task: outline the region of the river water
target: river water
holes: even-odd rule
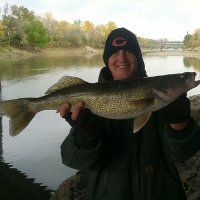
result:
[[[4,162],[9,163],[15,168],[27,175],[27,177],[35,179],[35,183],[40,183],[50,189],[56,189],[61,182],[72,175],[77,171],[64,166],[62,163],[60,155],[60,145],[67,135],[69,131],[70,127],[55,111],[44,111],[37,114],[26,129],[21,132],[18,136],[12,138],[9,134],[9,120],[5,117],[2,118],[2,143],[1,151]],[[54,83],[58,81],[63,75],[77,76],[89,82],[96,82],[97,80],[99,71],[103,64],[101,56],[86,57],[85,56],[69,57],[45,58],[40,57],[23,60],[17,59],[0,61],[1,98],[4,100],[25,97],[38,97],[44,95],[45,91]],[[188,71],[193,71],[197,72],[197,79],[200,79],[200,60],[193,58],[186,58],[182,56],[144,56],[145,65],[149,76],[183,72]],[[200,93],[200,88],[198,87],[188,93],[189,96]]]

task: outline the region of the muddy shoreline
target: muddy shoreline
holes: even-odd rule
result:
[[[84,48],[68,48],[66,49],[62,48],[46,49],[30,51],[23,50],[12,48],[4,48],[4,49],[0,51],[0,59],[27,59],[33,57],[51,57],[66,56],[77,55],[81,54],[80,55],[84,53]]]
[[[0,50],[0,59],[26,59],[32,57],[56,57],[63,56],[82,55],[91,55],[102,54],[103,50],[101,49],[94,49],[90,48],[93,50],[88,51],[87,47],[83,47],[81,48],[60,48],[46,49],[35,51],[31,51],[21,50],[13,48],[6,48],[2,50]],[[143,55],[148,56],[180,56],[191,57],[195,57],[200,59],[200,51],[196,51],[178,50],[164,50],[160,51],[160,49],[156,50],[146,50],[142,49],[142,51]]]

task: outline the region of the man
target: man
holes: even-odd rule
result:
[[[143,121],[143,126],[135,134],[133,131],[135,119],[119,120],[107,119],[94,115],[88,109],[84,109],[84,102],[78,102],[76,106],[72,109],[69,103],[63,104],[60,108],[60,115],[68,121],[72,128],[69,134],[61,146],[61,154],[63,163],[72,168],[89,171],[86,200],[185,200],[186,198],[180,179],[174,164],[177,161],[183,161],[191,156],[200,149],[200,128],[190,116],[190,102],[185,94],[169,105],[162,109],[151,114],[150,117]],[[99,77],[99,81],[108,81],[124,79],[133,79],[147,77],[141,51],[135,35],[125,28],[119,28],[112,31],[106,40],[103,58],[106,66],[102,68]]]

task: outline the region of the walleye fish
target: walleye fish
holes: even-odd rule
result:
[[[127,119],[136,117],[146,113],[150,113],[164,107],[184,93],[197,86],[200,84],[200,80],[195,81],[196,72],[186,72],[179,74],[171,74],[167,75],[150,77],[132,80],[118,80],[105,82],[89,83],[79,78],[75,77],[66,76],[49,88],[44,96],[37,98],[24,98],[2,101],[0,103],[0,114],[4,115],[10,118],[10,135],[14,136],[21,132],[25,128],[27,127],[30,122],[38,112],[45,110],[57,110],[62,103],[67,101],[73,106],[79,101],[85,102],[85,107],[90,109],[95,114],[106,118],[115,119]]]

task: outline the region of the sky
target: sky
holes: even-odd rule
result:
[[[80,19],[82,21],[90,20],[94,25],[107,24],[110,20],[116,23],[117,27],[124,27],[130,30],[140,37],[155,39],[167,39],[171,41],[181,41],[187,33],[193,34],[195,30],[200,28],[200,0],[0,0],[0,4],[1,8],[5,4],[23,6],[33,11],[37,16],[51,11],[53,17],[57,20],[64,20],[70,22]]]

